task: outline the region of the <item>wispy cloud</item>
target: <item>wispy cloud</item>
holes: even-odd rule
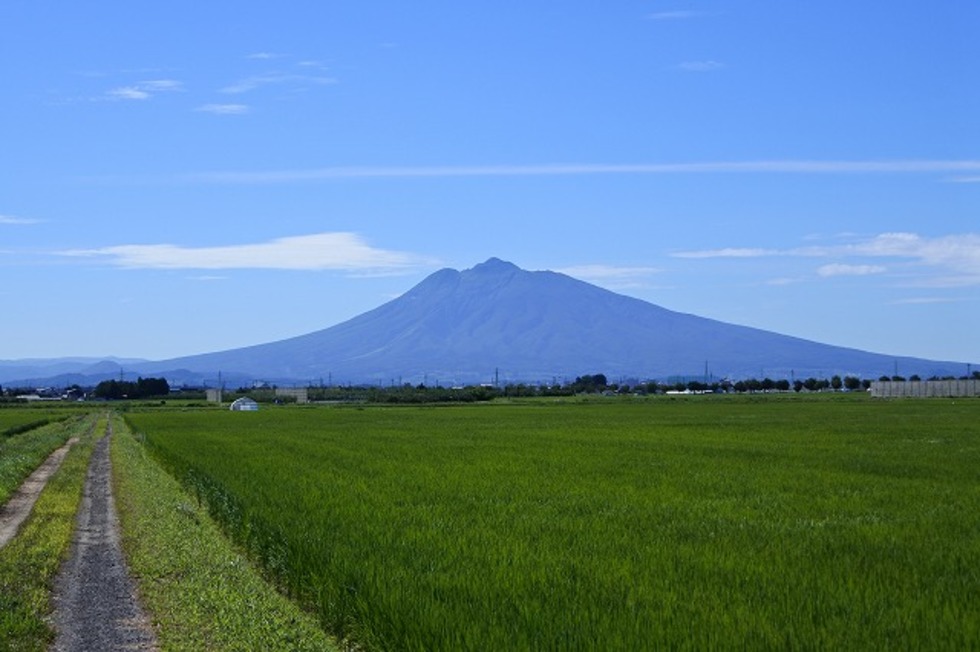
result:
[[[659,268],[644,266],[620,266],[600,264],[588,264],[561,268],[553,270],[581,280],[611,289],[623,289],[643,287],[647,278],[663,272]]]
[[[980,234],[961,234],[932,238],[928,238],[912,233],[886,233],[850,247],[856,253],[870,256],[908,258],[927,265],[945,267],[967,274],[975,275],[980,279]]]
[[[719,249],[686,251],[673,253],[672,256],[678,258],[704,259],[711,258],[755,258],[767,256],[785,255],[783,251],[776,249],[727,247]]]
[[[723,69],[727,67],[724,63],[713,60],[696,60],[694,61],[687,61],[679,63],[677,67],[679,70],[687,72],[711,72]]]
[[[248,113],[250,109],[248,105],[243,104],[223,103],[225,104],[215,103],[203,105],[194,110],[201,112],[209,113],[217,115],[242,115]]]
[[[114,100],[134,100],[139,101],[149,99],[158,93],[175,92],[183,90],[183,86],[182,82],[171,79],[157,79],[141,81],[130,85],[118,87],[110,90],[106,92],[105,97]]]
[[[135,86],[131,86],[127,87],[120,87],[107,91],[106,96],[112,99],[123,100],[146,100],[151,96],[150,93]]]
[[[190,280],[201,282],[212,282],[228,280],[229,278],[228,276],[216,275],[199,275],[197,276],[186,277]]]
[[[822,277],[843,276],[863,276],[882,273],[888,270],[886,267],[878,265],[870,265],[866,264],[860,265],[856,265],[840,263],[833,263],[821,266],[817,270],[817,274]]]
[[[180,181],[212,183],[279,183],[310,182],[360,178],[436,178],[459,177],[612,175],[727,174],[912,174],[980,171],[980,160],[761,160],[757,161],[726,161],[619,164],[592,163],[574,164],[439,166],[347,166],[284,170],[203,172],[183,176]]]
[[[968,233],[929,238],[914,233],[896,232],[855,239],[847,243],[824,246],[811,246],[782,249],[762,248],[728,248],[675,252],[672,257],[692,259],[781,257],[819,257],[841,259],[893,259],[899,262],[933,270],[937,274],[915,281],[915,286],[954,287],[980,285],[980,234]],[[820,267],[815,271],[820,277],[873,275],[888,271],[883,265],[864,260],[853,262],[833,262]]]
[[[142,269],[186,269],[209,270],[234,269],[331,270],[364,273],[408,270],[429,265],[432,261],[413,254],[370,247],[359,234],[345,232],[331,232],[300,236],[281,238],[262,243],[203,247],[188,247],[169,244],[135,244],[111,246],[93,249],[61,251],[62,256],[90,258],[101,260],[118,267]]]
[[[29,218],[26,218],[0,214],[0,225],[26,225],[37,224],[41,222],[41,220]]]
[[[336,78],[318,75],[281,73],[272,73],[268,74],[249,76],[222,88],[220,92],[227,94],[243,94],[269,85],[290,85],[296,87],[305,87],[317,85],[328,85],[337,83]]]
[[[891,305],[926,305],[946,303],[958,303],[963,301],[963,298],[949,297],[911,297],[892,301]]]

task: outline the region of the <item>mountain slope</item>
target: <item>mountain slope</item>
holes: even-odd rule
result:
[[[151,373],[181,368],[215,377],[218,371],[235,372],[265,379],[315,381],[329,377],[335,382],[487,382],[498,368],[502,379],[535,381],[568,378],[587,373],[604,373],[612,377],[661,378],[674,374],[703,375],[706,363],[714,376],[827,377],[834,374],[852,374],[870,377],[893,373],[896,363],[901,373],[926,376],[963,373],[963,364],[899,358],[828,345],[675,312],[640,300],[620,295],[554,272],[529,272],[495,258],[468,270],[440,269],[398,299],[331,328],[273,343],[162,362],[141,368]]]

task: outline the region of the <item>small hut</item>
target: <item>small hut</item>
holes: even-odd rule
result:
[[[235,411],[257,411],[259,408],[258,403],[254,400],[248,397],[241,397],[232,402],[230,406],[230,410]]]

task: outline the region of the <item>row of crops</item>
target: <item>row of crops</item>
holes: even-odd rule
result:
[[[433,408],[285,408],[254,412],[132,412],[127,418],[159,459],[211,508],[231,536],[251,551],[293,597],[315,612],[329,631],[376,649],[623,649],[688,647],[963,648],[980,641],[980,418],[980,402],[831,400],[726,400],[499,405]]]

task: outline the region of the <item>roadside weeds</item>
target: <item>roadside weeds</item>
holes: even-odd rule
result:
[[[49,480],[19,532],[0,552],[0,650],[43,650],[55,639],[50,618],[50,594],[54,579],[69,548],[88,464],[99,423],[103,425],[105,420],[93,415],[73,425],[81,441],[69,450],[59,470]]]

